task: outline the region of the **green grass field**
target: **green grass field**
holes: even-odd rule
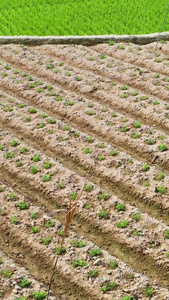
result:
[[[38,35],[42,36],[49,35],[85,35],[120,34],[144,34],[148,33],[159,32],[163,21],[169,0],[84,0],[16,0],[0,0],[0,35]],[[162,31],[169,31],[169,12],[168,14]]]

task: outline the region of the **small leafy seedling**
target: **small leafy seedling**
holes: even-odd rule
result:
[[[107,293],[108,291],[115,290],[117,287],[118,286],[117,283],[113,282],[111,282],[105,285],[105,286],[101,288],[101,290],[103,293]]]
[[[147,171],[151,168],[150,167],[148,164],[144,164],[142,168],[142,171],[146,172]]]
[[[124,219],[123,221],[117,223],[117,227],[122,228],[126,228],[128,226],[129,222],[129,221]]]
[[[31,166],[30,171],[32,174],[35,174],[39,172],[39,171],[36,166]]]
[[[60,255],[66,252],[66,248],[65,247],[60,245],[59,243],[58,245],[55,249],[55,254]]]
[[[144,288],[145,292],[145,295],[151,298],[153,296],[154,292],[154,288],[152,287],[146,287]]]
[[[168,149],[167,145],[163,144],[160,144],[159,146],[159,150],[162,152],[169,150]]]
[[[36,154],[38,155],[34,155],[32,158],[33,161],[36,162],[40,161],[40,154]]]
[[[81,248],[85,246],[85,242],[83,241],[78,241],[72,240],[72,243],[73,247],[77,248]]]
[[[49,293],[45,292],[35,292],[33,295],[35,300],[42,300],[47,298],[47,294]]]
[[[110,260],[109,263],[109,268],[114,269],[118,267],[118,263],[116,261]]]
[[[136,221],[137,223],[139,221],[141,217],[141,213],[135,213],[137,214],[132,214],[132,219]]]
[[[119,203],[115,206],[118,211],[125,211],[125,204],[123,203]]]
[[[100,193],[102,194],[98,195],[98,199],[101,200],[108,200],[110,198],[110,194],[106,192],[104,193]]]
[[[48,220],[45,225],[46,228],[55,227],[55,222],[52,220]]]
[[[102,219],[109,219],[110,218],[109,211],[105,210],[104,212],[104,210],[100,210],[100,212],[98,214],[99,218]]]
[[[86,185],[84,187],[84,191],[89,192],[91,192],[93,189],[93,185],[91,184]]]
[[[87,275],[89,278],[96,278],[98,275],[98,271],[94,269],[94,270],[88,272]]]
[[[100,248],[94,248],[89,250],[88,249],[88,254],[92,257],[102,255],[102,252]]]
[[[18,284],[21,288],[26,288],[30,286],[31,284],[31,282],[25,278],[21,280]]]
[[[43,243],[45,245],[49,245],[52,239],[50,239],[52,238],[48,236],[47,238],[41,238],[41,243]]]
[[[165,238],[169,239],[169,229],[166,229],[164,233]]]
[[[36,226],[32,226],[34,227],[31,227],[31,233],[33,233],[34,234],[39,232],[40,231],[40,227]]]
[[[20,210],[24,210],[29,208],[30,204],[25,202],[26,201],[22,201],[22,202],[15,204],[17,205],[15,206],[20,208]]]
[[[76,267],[74,268],[78,267],[82,267],[87,265],[87,263],[83,260],[81,259],[77,259],[72,261],[73,267]]]
[[[159,185],[156,189],[156,191],[160,193],[160,194],[164,194],[166,191],[166,189],[164,185],[160,186]]]
[[[19,225],[19,221],[16,216],[11,216],[11,221],[12,223],[17,225],[18,223]]]

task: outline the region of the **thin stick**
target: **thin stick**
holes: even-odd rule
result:
[[[75,213],[75,211],[82,195],[85,183],[86,183],[86,177],[85,180],[78,196],[77,197],[76,201],[72,204],[72,200],[69,196],[69,205],[68,212],[66,214],[66,220],[65,224],[64,233],[60,244],[60,248],[62,248],[68,229],[73,218]],[[49,294],[51,287],[53,279],[56,269],[59,257],[59,252],[56,257],[52,273],[49,283],[47,298],[47,300],[49,299]]]

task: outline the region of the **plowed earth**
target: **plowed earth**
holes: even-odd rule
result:
[[[140,47],[132,44],[106,44],[90,47],[70,45],[49,45],[34,47],[11,45],[0,46],[0,295],[2,299],[16,300],[45,299],[52,270],[65,225],[65,216],[69,206],[69,196],[74,202],[85,181],[84,190],[80,199],[75,216],[64,242],[64,249],[59,258],[56,271],[49,296],[49,300],[60,299],[96,299],[131,300],[138,299],[169,300],[169,139],[169,43],[160,44],[155,53],[155,43]],[[29,283],[27,287],[22,286],[26,279]],[[41,298],[36,298],[38,292],[43,294]]]

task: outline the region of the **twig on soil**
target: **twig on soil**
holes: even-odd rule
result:
[[[69,206],[68,210],[58,210],[58,212],[63,211],[67,211],[66,216],[66,218],[64,232],[63,236],[61,240],[60,247],[62,248],[67,233],[71,222],[75,214],[76,209],[82,195],[84,187],[86,182],[86,177],[85,180],[75,202],[72,203],[72,200],[69,196]],[[59,254],[57,254],[54,265],[51,277],[49,283],[48,291],[47,300],[49,299],[49,294],[51,287],[54,275],[56,270],[59,257]],[[56,210],[55,212],[57,212]]]

